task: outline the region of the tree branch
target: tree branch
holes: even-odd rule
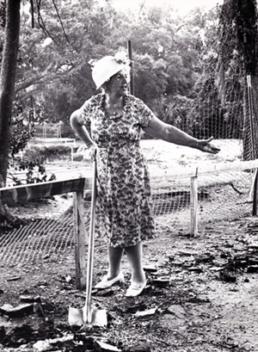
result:
[[[58,45],[54,38],[52,37],[46,28],[43,18],[42,18],[40,9],[41,5],[41,0],[37,0],[36,2],[37,6],[38,16],[38,23],[40,27],[41,27],[43,31],[46,36],[51,38],[56,45]]]
[[[43,73],[35,75],[28,80],[27,80],[16,85],[15,89],[15,93],[16,95],[24,89],[24,93],[20,95],[20,98],[24,98],[28,97],[32,95],[36,92],[42,91],[42,84],[45,84],[51,81],[53,81],[61,78],[67,75],[67,73],[70,73],[74,68],[72,65],[71,68],[70,68],[64,72],[46,72],[46,69]],[[38,86],[36,88],[29,91],[25,90],[34,85]]]
[[[52,2],[54,6],[58,17],[62,28],[66,39],[69,44],[70,44],[69,38],[68,37],[65,31],[62,20],[59,13],[58,9],[56,5],[55,0],[52,0]]]
[[[33,29],[34,27],[35,22],[34,19],[34,7],[33,0],[30,0],[31,8],[31,23]]]

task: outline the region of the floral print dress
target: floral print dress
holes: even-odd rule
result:
[[[153,115],[152,111],[139,99],[129,94],[124,97],[124,107],[123,114],[119,116],[108,116],[105,112],[104,108],[105,98],[105,94],[99,94],[86,101],[80,110],[82,121],[90,135],[91,139],[97,144],[97,192],[96,215],[96,236],[100,236],[106,238],[110,247],[127,247],[134,246],[141,241],[152,238],[154,234],[154,222],[152,212],[152,206],[150,184],[148,168],[140,147],[140,141],[142,128],[147,127]]]

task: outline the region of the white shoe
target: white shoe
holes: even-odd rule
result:
[[[142,284],[134,284],[136,283],[131,284],[127,291],[126,292],[125,296],[128,297],[134,297],[140,295],[146,286],[147,284],[147,280],[144,280],[146,281]]]
[[[108,279],[106,274],[101,281],[93,288],[97,289],[105,289],[110,287],[119,282],[124,282],[124,277],[122,272],[120,272],[119,275],[112,279]]]

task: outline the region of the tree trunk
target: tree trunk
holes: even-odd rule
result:
[[[6,181],[8,165],[8,159],[10,144],[10,130],[12,111],[12,105],[14,97],[14,93],[16,69],[19,42],[20,20],[20,0],[7,0],[6,5],[6,17],[5,38],[2,63],[0,77],[0,187],[4,187],[6,185]]]
[[[0,187],[6,186],[7,171],[8,167],[8,162],[10,143],[10,136],[11,132],[10,130],[12,111],[12,106],[14,97],[14,93],[16,69],[19,42],[20,20],[20,0],[7,0],[6,5],[6,15],[5,38],[0,77]],[[10,215],[0,198],[0,223],[10,220]]]

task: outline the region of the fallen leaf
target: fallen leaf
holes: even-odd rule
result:
[[[10,316],[17,316],[25,313],[29,313],[28,314],[33,312],[34,305],[33,303],[25,304],[18,305],[17,307],[13,307],[12,305],[7,303],[8,304],[4,304],[1,308],[0,306],[0,312]]]
[[[16,277],[12,277],[5,279],[8,281],[16,281],[20,279],[21,279],[21,277],[15,276]]]
[[[30,303],[37,302],[41,302],[41,298],[40,296],[24,295],[20,295],[20,301]]]
[[[94,345],[96,345],[93,347],[97,348],[98,351],[110,351],[121,352],[123,351],[119,349],[115,346],[102,342],[98,341],[94,341]]]
[[[27,314],[37,313],[40,312],[43,316],[44,314],[43,309],[40,303],[38,303],[32,302],[34,303],[21,304],[16,307],[14,307],[10,304],[5,304],[1,307],[0,308],[0,312],[9,316],[15,317],[13,316],[19,316]]]
[[[156,272],[158,269],[157,270],[156,266],[152,265],[144,265],[143,268],[145,271],[154,272]]]
[[[143,317],[151,315],[154,315],[157,309],[158,308],[151,308],[153,309],[149,309],[144,311],[139,311],[134,314],[135,317]]]
[[[60,338],[41,340],[36,342],[33,346],[33,351],[36,352],[41,352],[48,351],[52,348],[51,346],[55,345],[55,344],[73,340],[74,335],[70,334],[68,335]]]
[[[185,312],[184,308],[180,305],[179,305],[173,304],[175,305],[172,305],[167,309],[169,313],[170,313],[180,318],[184,318],[185,316]]]

